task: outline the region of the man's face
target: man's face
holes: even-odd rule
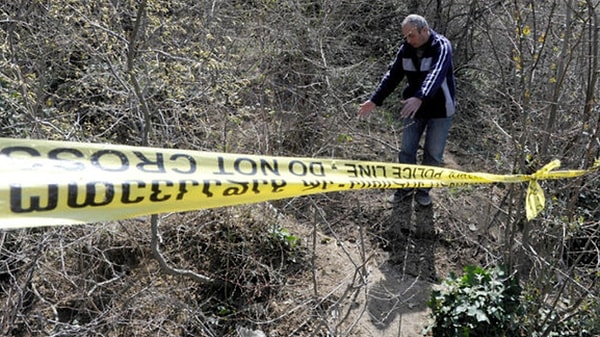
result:
[[[420,32],[415,25],[407,24],[402,27],[402,33],[408,44],[415,48],[419,48],[425,44],[429,38],[429,30],[426,28],[422,28]]]

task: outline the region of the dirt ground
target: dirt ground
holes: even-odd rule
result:
[[[312,278],[297,282],[306,286],[303,290],[313,292],[317,289],[315,296],[336,302],[328,308],[338,308],[323,316],[328,318],[328,326],[339,329],[331,335],[348,336],[397,337],[420,336],[430,321],[429,312],[426,303],[433,289],[452,271],[460,273],[466,264],[479,264],[484,240],[480,239],[492,230],[486,227],[482,209],[493,191],[490,186],[449,190],[445,189],[432,190],[433,203],[432,207],[422,207],[411,199],[394,206],[386,202],[386,197],[393,192],[384,190],[361,192],[357,199],[362,200],[359,211],[355,209],[345,209],[357,223],[320,224],[315,262],[317,273]],[[306,242],[311,243],[311,228],[302,226],[290,229],[301,234]],[[447,168],[461,169],[451,153],[445,159]],[[295,296],[306,298],[307,294],[298,289]],[[281,309],[290,310],[291,306]]]

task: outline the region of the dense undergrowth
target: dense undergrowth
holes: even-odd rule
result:
[[[499,173],[531,173],[556,157],[568,168],[588,168],[598,154],[598,70],[597,1],[581,1],[572,8],[557,0],[542,3],[463,1],[414,2],[374,1],[256,1],[210,2],[145,0],[82,2],[62,0],[11,2],[0,4],[0,129],[1,137],[48,139],[257,154],[395,161],[400,130],[395,109],[399,98],[391,97],[369,121],[355,118],[357,106],[374,89],[400,43],[399,18],[413,11],[426,15],[433,27],[453,41],[460,110],[451,133],[449,149],[463,169]],[[374,229],[385,225],[374,193],[331,194],[262,204],[158,216],[159,234],[153,238],[150,218],[68,227],[0,231],[0,334],[11,336],[173,336],[235,336],[241,328],[266,331],[271,336],[354,336],[357,329],[347,315],[354,306],[345,302],[367,288],[365,267],[370,250],[378,250],[390,242]],[[482,199],[475,199],[476,187],[447,190],[434,225],[453,230],[418,244],[438,244],[449,252],[469,252],[444,268],[459,273],[464,265],[475,262],[483,268],[504,265],[509,275],[518,275],[522,292],[518,334],[533,336],[589,336],[599,333],[598,292],[598,177],[596,172],[582,179],[542,182],[548,200],[544,214],[530,222],[525,219],[523,186],[494,185]],[[315,257],[320,240],[311,241],[311,229],[341,242],[353,242],[366,253],[340,295],[320,292]],[[199,282],[182,274],[168,274],[158,261],[154,241],[167,265],[200,274],[211,281]]]

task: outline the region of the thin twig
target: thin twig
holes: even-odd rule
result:
[[[152,251],[154,256],[158,262],[162,270],[166,273],[170,275],[187,277],[191,278],[196,281],[202,283],[211,282],[214,280],[209,277],[199,274],[190,270],[182,269],[177,269],[169,266],[164,257],[160,251],[159,246],[159,239],[158,229],[159,223],[157,215],[151,215],[151,231],[152,235],[151,240],[151,245]]]

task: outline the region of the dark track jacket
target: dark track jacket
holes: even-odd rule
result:
[[[407,78],[407,86],[402,93],[402,98],[418,97],[423,101],[414,118],[442,118],[452,116],[455,111],[455,82],[453,73],[452,52],[451,43],[443,36],[430,29],[430,39],[419,49],[423,52],[419,59],[417,50],[405,42],[400,47],[393,63],[383,78],[374,94],[369,99],[378,106],[382,105],[383,101],[393,92],[403,78]]]

